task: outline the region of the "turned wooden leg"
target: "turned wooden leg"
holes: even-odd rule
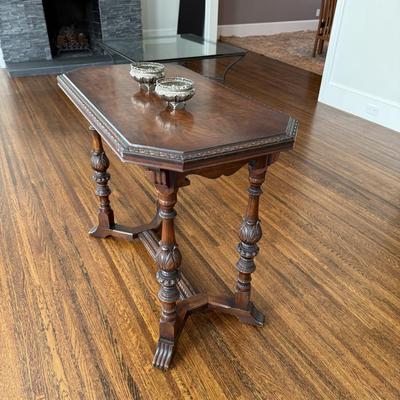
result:
[[[248,309],[251,315],[247,318],[238,318],[243,322],[259,325],[264,324],[264,316],[255,309],[254,305],[250,302],[251,286],[251,275],[256,269],[254,259],[259,250],[257,243],[262,238],[262,232],[258,213],[259,211],[259,198],[262,193],[261,186],[264,182],[267,168],[267,161],[265,157],[264,158],[255,160],[249,163],[249,178],[250,186],[248,190],[249,196],[247,210],[240,228],[239,233],[240,241],[238,245],[238,250],[240,257],[236,265],[238,272],[235,297],[235,302],[237,307],[243,309]]]
[[[160,335],[153,362],[154,366],[161,369],[167,369],[170,364],[179,332],[176,303],[179,298],[179,294],[177,284],[179,280],[179,267],[181,263],[181,255],[175,240],[174,225],[174,220],[176,213],[173,207],[177,200],[177,187],[160,186],[157,186],[158,199],[160,208],[159,213],[162,220],[161,233],[161,238],[158,251],[156,255],[156,259],[159,269],[157,273],[157,279],[161,286],[158,296],[161,304]]]
[[[106,171],[109,167],[109,160],[104,151],[101,138],[97,131],[90,127],[91,131],[93,144],[93,149],[91,153],[91,164],[94,171],[93,179],[96,183],[96,194],[99,198],[98,226],[94,227],[89,233],[93,236],[102,238],[110,235],[108,230],[114,226],[114,216],[113,211],[110,205],[109,196],[111,193],[108,183],[111,175]]]

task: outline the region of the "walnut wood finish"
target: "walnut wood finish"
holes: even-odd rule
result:
[[[220,163],[233,162],[263,155],[267,152],[276,152],[292,149],[297,129],[297,121],[286,114],[268,109],[263,104],[240,95],[216,82],[203,77],[181,66],[168,64],[168,75],[183,76],[194,80],[197,94],[188,103],[185,111],[171,112],[166,110],[166,103],[153,94],[145,95],[139,91],[138,84],[129,76],[129,66],[123,65],[81,69],[59,76],[58,84],[119,157],[123,161],[133,162],[150,167],[156,165],[161,168],[177,171],[190,172]]]
[[[240,257],[236,265],[238,270],[238,274],[235,299],[238,305],[242,308],[247,308],[250,303],[251,279],[251,274],[255,271],[256,267],[254,261],[254,257],[258,254],[259,250],[257,243],[262,238],[262,232],[259,217],[259,198],[262,193],[261,186],[264,182],[267,169],[268,158],[262,158],[250,161],[249,166],[249,176],[250,186],[248,190],[249,194],[249,200],[246,213],[239,231],[240,242],[238,245],[238,250]],[[261,326],[264,322],[264,317],[258,321]]]
[[[114,214],[110,204],[109,196],[111,193],[108,183],[111,175],[106,171],[109,167],[109,159],[104,151],[100,135],[95,131],[93,127],[89,127],[92,133],[93,149],[91,153],[91,164],[94,171],[93,179],[96,183],[96,194],[99,198],[98,226],[92,229],[89,233],[93,236],[103,238],[109,236],[108,231],[114,227]]]
[[[293,147],[297,129],[297,121],[282,113],[270,110],[186,69],[176,66],[169,66],[172,71],[188,75],[196,82],[198,96],[191,111],[167,111],[164,104],[154,98],[155,94],[147,93],[148,101],[145,110],[137,106],[138,96],[130,104],[126,100],[126,90],[138,91],[137,84],[131,81],[126,65],[101,68],[75,71],[58,77],[59,86],[70,98],[86,118],[91,122],[93,139],[92,166],[95,171],[96,193],[100,199],[99,225],[91,230],[91,235],[100,238],[112,236],[131,239],[138,235],[161,227],[161,236],[155,258],[158,265],[157,280],[160,284],[159,298],[161,306],[160,333],[153,361],[154,366],[163,370],[169,368],[179,335],[189,313],[206,308],[224,311],[236,316],[244,323],[261,326],[264,322],[264,315],[250,301],[251,273],[255,271],[254,257],[259,253],[257,243],[261,238],[261,228],[258,216],[259,200],[267,166],[277,159],[279,152]],[[234,174],[244,163],[249,163],[249,205],[239,235],[241,241],[238,247],[240,258],[237,264],[238,274],[235,297],[220,297],[209,306],[207,293],[182,300],[178,304],[181,255],[175,239],[174,220],[178,189],[189,184],[188,174],[200,175],[212,179]],[[110,176],[107,171],[110,163],[103,149],[101,135],[122,160],[146,165],[148,176],[156,187],[159,218],[148,225],[130,228],[115,225],[113,212],[110,205],[108,183]],[[233,114],[230,109],[241,102],[240,111]],[[164,115],[162,124],[155,126],[160,115]],[[123,92],[116,89],[122,82],[125,88]],[[175,124],[165,123],[168,118],[175,119]]]
[[[91,156],[91,164],[94,171],[93,179],[96,183],[96,194],[99,198],[100,204],[99,203],[98,225],[94,226],[89,232],[90,235],[98,238],[115,237],[130,240],[136,239],[140,233],[150,230],[158,231],[161,226],[161,219],[159,215],[158,201],[156,214],[153,219],[149,224],[145,224],[132,228],[121,225],[114,222],[114,214],[110,204],[109,196],[111,193],[108,183],[110,179],[110,174],[106,171],[109,167],[109,160],[103,148],[101,137],[91,125],[89,128],[91,132],[93,141]]]
[[[92,153],[92,165],[94,169],[97,186],[96,194],[100,196],[100,208],[99,225],[91,230],[91,235],[100,238],[111,236],[130,240],[139,238],[158,265],[157,280],[161,286],[158,295],[161,306],[160,331],[153,362],[154,367],[164,370],[169,368],[175,351],[178,339],[188,316],[195,311],[212,310],[234,315],[243,323],[260,326],[264,324],[265,317],[250,300],[251,280],[251,273],[255,271],[254,258],[259,250],[256,243],[261,239],[261,229],[258,215],[259,197],[262,193],[261,186],[265,179],[267,167],[277,160],[279,154],[275,153],[249,161],[249,202],[244,219],[239,231],[240,242],[238,246],[240,258],[237,264],[238,276],[235,296],[215,296],[204,293],[198,295],[186,277],[182,277],[179,268],[182,257],[175,238],[174,221],[176,214],[174,207],[177,201],[178,188],[191,184],[185,173],[156,169],[147,169],[146,174],[155,186],[157,194],[157,215],[150,224],[145,224],[131,229],[115,224],[112,215],[112,223],[107,219],[103,222],[102,215],[103,209],[111,211],[109,198],[110,190],[107,185],[110,175],[105,171],[109,166],[108,159],[101,144],[101,139],[92,128],[94,147]],[[212,179],[216,179],[223,175],[232,175],[242,166],[243,162],[224,164],[215,169],[205,168],[194,173]],[[100,154],[104,162],[100,164],[97,160]],[[161,231],[160,238],[155,232]]]
[[[177,199],[178,186],[177,177],[175,173],[168,171],[161,171],[154,174],[154,183],[156,187],[158,201],[160,205],[160,209],[159,213],[162,220],[161,237],[156,255],[156,260],[158,265],[157,280],[161,286],[158,295],[161,305],[160,334],[153,362],[153,366],[163,369],[168,368],[170,363],[178,331],[177,302],[179,298],[178,286],[177,285],[180,278],[179,267],[181,263],[181,253],[176,243],[174,225],[174,220],[176,213],[174,209]]]
[[[17,400],[68,399],[100,400],[121,399],[170,399],[361,400],[372,399],[397,400],[400,387],[399,355],[400,321],[399,230],[400,134],[317,103],[320,76],[251,53],[228,74],[227,85],[272,107],[289,111],[301,121],[295,149],[286,153],[269,169],[258,212],[264,229],[252,282],[252,299],[267,316],[265,328],[258,329],[238,323],[237,318],[213,312],[192,314],[187,320],[174,357],[174,367],[163,373],[152,367],[152,358],[159,333],[159,285],[154,277],[157,267],[141,243],[115,239],[98,240],[84,233],[95,222],[98,203],[90,179],[90,140],[81,141],[88,124],[58,88],[54,76],[11,79],[0,69],[0,212],[2,224],[0,231],[0,398]],[[248,171],[246,165],[231,176],[211,181],[192,174],[190,187],[179,190],[175,230],[183,258],[180,269],[183,275],[197,284],[192,289],[229,295],[236,279],[238,228],[247,205]],[[142,169],[132,166],[120,169],[118,158],[108,150],[112,207],[120,224],[133,225],[150,221],[154,215],[154,185],[143,177]],[[154,233],[138,234],[143,244]],[[212,69],[212,62],[190,67]]]

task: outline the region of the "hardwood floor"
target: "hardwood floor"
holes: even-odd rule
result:
[[[211,313],[191,316],[182,335],[172,369],[164,374],[150,366],[158,332],[159,308],[154,264],[140,243],[90,238],[86,233],[96,220],[97,204],[89,161],[90,140],[87,123],[56,86],[55,76],[9,79],[3,71],[0,76],[0,262],[0,399],[214,399],[400,399],[400,134],[391,131],[317,103],[319,76],[251,53],[228,74],[227,85],[270,106],[290,113],[301,121],[296,150],[284,155],[269,171],[259,207],[264,231],[253,279],[253,300],[268,315],[265,328],[241,325],[235,318]],[[228,293],[235,283],[237,231],[246,206],[247,171],[243,169],[236,176],[222,178],[219,182],[193,176],[192,185],[181,190],[176,208],[178,240],[183,256],[182,268],[198,289]],[[142,182],[142,171],[135,167],[123,168],[110,151],[112,203],[118,222],[128,225],[152,219],[154,192],[150,184]],[[193,64],[192,68],[208,68]]]

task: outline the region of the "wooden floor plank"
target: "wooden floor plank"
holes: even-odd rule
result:
[[[54,77],[9,78],[0,73],[0,209],[2,225],[0,232],[0,399],[69,399],[375,399],[394,400],[400,397],[400,188],[400,135],[345,113],[317,103],[320,76],[250,53],[229,73],[226,85],[267,105],[293,114],[301,123],[295,150],[282,156],[269,172],[260,205],[264,235],[253,281],[253,300],[267,315],[267,325],[260,329],[240,324],[235,318],[211,313],[191,316],[181,337],[173,368],[164,374],[150,365],[158,333],[159,307],[157,297],[156,266],[141,244],[110,239],[97,241],[86,234],[95,221],[97,205],[91,177],[87,123],[57,87]],[[177,227],[178,241],[184,258],[182,268],[198,290],[229,293],[235,281],[237,231],[246,205],[247,172],[245,167],[233,176],[221,178],[218,182],[196,177],[179,194]],[[123,165],[110,152],[112,203],[119,223],[130,225],[149,221],[154,213],[154,193],[139,167]],[[190,67],[208,74],[222,71],[224,61],[190,63]]]

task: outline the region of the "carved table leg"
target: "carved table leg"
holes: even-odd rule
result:
[[[109,164],[109,160],[104,151],[101,138],[97,131],[90,127],[91,131],[93,144],[93,149],[91,153],[91,164],[94,171],[93,179],[96,183],[96,194],[99,198],[98,226],[91,229],[90,234],[95,237],[103,238],[110,235],[108,231],[110,229],[114,226],[114,216],[113,211],[110,205],[109,196],[111,193],[108,183],[110,175],[107,171]]]
[[[238,274],[235,297],[236,307],[248,310],[250,315],[243,317],[239,317],[239,321],[255,325],[264,325],[264,316],[255,307],[250,300],[251,286],[251,275],[256,269],[254,258],[258,253],[259,249],[257,242],[261,239],[262,233],[258,212],[259,212],[259,198],[262,193],[261,186],[264,182],[267,168],[267,161],[265,157],[264,158],[255,160],[249,163],[249,178],[250,186],[248,190],[249,196],[248,205],[246,213],[239,231],[239,237],[241,241],[238,245],[238,250],[240,257],[236,265],[238,270]]]
[[[99,238],[113,237],[118,238],[123,238],[129,240],[133,240],[137,238],[141,238],[149,231],[158,232],[161,225],[161,220],[159,214],[159,208],[157,202],[157,212],[153,220],[149,223],[131,227],[126,226],[115,223],[113,211],[110,204],[109,195],[112,194],[107,182],[110,180],[110,175],[107,171],[110,164],[107,156],[103,148],[101,136],[93,127],[89,127],[92,135],[93,148],[91,154],[91,162],[94,172],[93,179],[96,183],[96,194],[99,198],[98,225],[92,228],[89,232],[90,235]]]
[[[195,312],[207,310],[211,310],[236,316],[241,322],[254,325],[264,325],[264,316],[255,307],[250,300],[251,284],[251,275],[255,270],[254,259],[259,250],[257,243],[262,235],[259,217],[259,198],[262,192],[261,186],[265,179],[267,166],[277,160],[277,154],[259,158],[249,163],[249,181],[250,181],[248,206],[239,232],[240,242],[238,246],[240,257],[237,263],[238,275],[235,295],[217,296],[204,293],[196,293],[184,276],[180,274],[181,255],[175,240],[174,220],[176,216],[174,209],[177,199],[178,189],[190,183],[184,174],[166,170],[147,169],[146,173],[156,186],[158,200],[157,215],[150,223],[132,228],[125,227],[114,223],[114,217],[109,200],[110,190],[107,183],[111,176],[107,173],[109,162],[103,150],[101,139],[97,132],[93,131],[92,167],[95,171],[96,193],[100,197],[99,224],[90,234],[99,237],[113,236],[133,240],[137,238],[141,240],[158,265],[157,279],[160,284],[159,298],[161,306],[160,332],[152,366],[163,370],[168,369],[175,351],[178,338],[188,316]],[[157,234],[161,223],[161,241]],[[237,171],[237,164],[233,168]]]
[[[178,188],[173,184],[170,185],[156,185],[160,211],[159,213],[162,220],[161,235],[161,240],[159,244],[159,248],[156,255],[156,259],[159,269],[157,273],[157,279],[161,286],[158,296],[161,303],[160,335],[153,361],[154,366],[161,369],[167,369],[170,365],[179,331],[179,323],[177,313],[177,307],[176,303],[179,298],[179,293],[177,285],[179,278],[179,267],[181,263],[181,255],[175,240],[174,224],[174,220],[176,213],[173,207],[177,200],[177,192]]]

